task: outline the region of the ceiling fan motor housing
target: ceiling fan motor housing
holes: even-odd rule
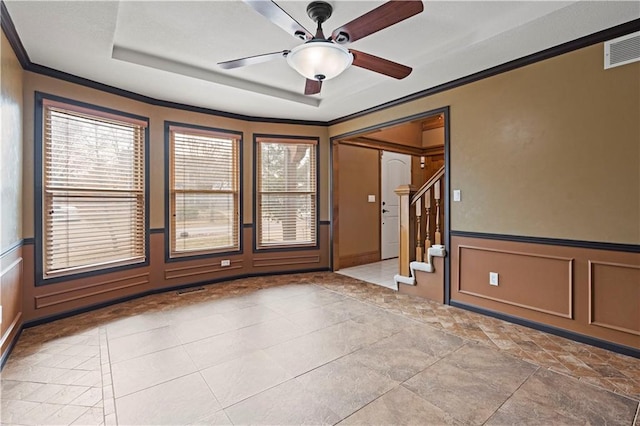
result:
[[[307,13],[310,18],[316,23],[321,24],[325,22],[331,15],[333,10],[332,6],[328,3],[323,1],[312,1],[307,7]]]

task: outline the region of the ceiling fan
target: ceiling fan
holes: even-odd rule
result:
[[[342,26],[334,30],[328,39],[323,33],[322,24],[332,15],[333,7],[325,1],[313,1],[307,7],[307,14],[318,25],[314,36],[274,2],[267,0],[243,0],[250,7],[290,34],[306,42],[292,49],[242,58],[218,63],[221,68],[230,69],[251,65],[285,57],[289,65],[306,78],[304,95],[311,95],[320,93],[322,82],[337,76],[352,64],[356,66],[398,79],[403,79],[411,73],[412,68],[372,55],[352,49],[347,49],[342,45],[362,38],[400,22],[423,11],[422,1],[389,1]]]

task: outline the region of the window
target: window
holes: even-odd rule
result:
[[[170,237],[169,257],[180,257],[239,250],[240,209],[239,204],[240,172],[240,134],[236,133],[192,126],[166,123],[169,139],[169,196]]]
[[[146,262],[147,231],[146,226],[145,167],[146,119],[101,110],[97,108],[42,98],[42,156],[37,163],[37,170],[42,170],[42,189],[39,212],[42,227],[38,233],[39,270],[43,279],[61,277],[83,272],[94,271],[112,267]]]
[[[317,184],[316,163],[318,143],[315,139],[256,137],[256,169],[257,207],[256,211],[257,227],[257,249],[296,246],[317,246]]]

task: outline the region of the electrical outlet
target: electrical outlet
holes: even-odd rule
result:
[[[490,272],[489,275],[489,284],[494,286],[498,286],[499,284],[499,277],[498,273],[494,272]]]
[[[225,260],[221,260],[221,267],[226,267],[230,266],[230,260],[226,259]]]

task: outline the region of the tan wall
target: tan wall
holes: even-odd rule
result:
[[[640,62],[603,71],[603,44],[598,44],[454,89],[331,126],[328,133],[333,136],[450,105],[451,189],[461,189],[463,201],[451,204],[451,229],[455,230],[618,243],[639,244],[640,240],[640,98]]]
[[[22,171],[23,167],[22,138],[22,117],[23,105],[22,98],[23,74],[22,69],[4,33],[2,33],[1,46],[0,88],[1,114],[0,160],[2,164],[0,171],[0,206],[0,254],[22,239],[22,217],[21,213],[22,197]]]
[[[341,268],[372,262],[380,259],[380,157],[379,150],[340,144],[338,150],[339,172],[338,176],[339,234],[339,263]],[[374,195],[376,202],[368,203],[368,195]]]
[[[23,268],[22,249],[19,245],[23,237],[22,224],[22,185],[23,159],[22,116],[23,112],[22,91],[23,86],[22,69],[4,33],[2,32],[0,50],[1,54],[0,75],[1,116],[0,155],[0,304],[2,308],[2,322],[0,326],[0,356],[3,360],[7,350],[22,325],[22,302]]]
[[[613,251],[459,237],[453,236],[449,253],[451,260],[451,299],[545,324],[640,349],[640,253],[624,253]],[[489,285],[489,271],[498,273],[498,286]]]

